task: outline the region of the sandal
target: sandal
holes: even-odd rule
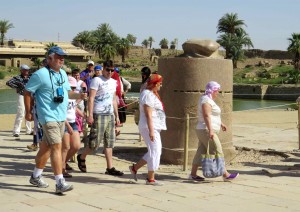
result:
[[[73,169],[67,162],[66,164],[66,170],[71,171],[73,171]]]
[[[72,178],[72,175],[68,173],[64,168],[62,172],[64,178]]]
[[[115,132],[116,136],[119,136],[121,132],[120,130],[116,130]]]
[[[81,156],[81,154],[80,154],[78,155],[77,156],[78,168],[79,168],[81,172],[87,172],[86,169],[86,165],[85,162],[87,161],[80,158]]]
[[[124,175],[124,173],[118,170],[117,170],[113,167],[110,169],[107,168],[105,174],[116,176],[120,176]]]

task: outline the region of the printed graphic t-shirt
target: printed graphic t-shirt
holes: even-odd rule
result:
[[[98,76],[100,77],[94,77],[91,82],[90,89],[96,90],[96,94],[94,102],[94,108],[93,113],[100,114],[104,114],[106,115],[113,114],[113,98],[116,91],[116,82],[113,78],[107,79],[102,76]]]

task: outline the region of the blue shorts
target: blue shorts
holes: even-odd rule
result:
[[[70,126],[72,127],[73,131],[78,131],[78,125],[77,127],[76,122],[70,123],[69,121]],[[65,131],[63,132],[68,133],[68,129],[69,128],[65,127]]]

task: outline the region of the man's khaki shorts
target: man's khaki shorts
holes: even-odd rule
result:
[[[49,145],[58,144],[62,142],[62,140],[64,133],[65,127],[65,123],[64,121],[62,122],[47,122],[46,124],[42,125],[43,132],[43,136],[42,141],[46,142]]]

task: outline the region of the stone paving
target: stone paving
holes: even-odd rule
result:
[[[105,159],[100,149],[96,155],[87,156],[87,165],[88,173],[81,173],[78,169],[76,163],[69,163],[75,170],[72,178],[67,179],[67,182],[74,185],[74,190],[61,195],[54,195],[55,181],[50,166],[49,161],[44,172],[45,180],[51,185],[45,189],[40,189],[29,184],[29,178],[34,167],[34,159],[36,152],[27,151],[26,146],[31,143],[31,136],[21,135],[20,141],[13,138],[10,131],[0,131],[0,180],[0,207],[1,211],[37,211],[41,212],[54,211],[161,211],[292,211],[300,211],[300,172],[296,165],[300,163],[300,155],[294,154],[295,157],[285,161],[288,170],[282,171],[281,167],[273,166],[274,173],[264,173],[260,166],[246,166],[238,169],[240,175],[238,179],[232,182],[223,182],[222,178],[208,179],[200,183],[187,180],[188,171],[182,171],[182,166],[178,166],[162,164],[156,178],[165,184],[161,186],[145,186],[146,168],[142,168],[138,173],[139,180],[136,184],[131,178],[128,167],[136,157],[129,157],[133,154],[139,155],[146,150],[143,144],[139,142],[139,138],[135,124],[128,123],[122,128],[122,132],[117,142],[115,151],[118,158],[114,158],[114,166],[124,171],[124,177],[115,177],[104,174],[106,165]]]

